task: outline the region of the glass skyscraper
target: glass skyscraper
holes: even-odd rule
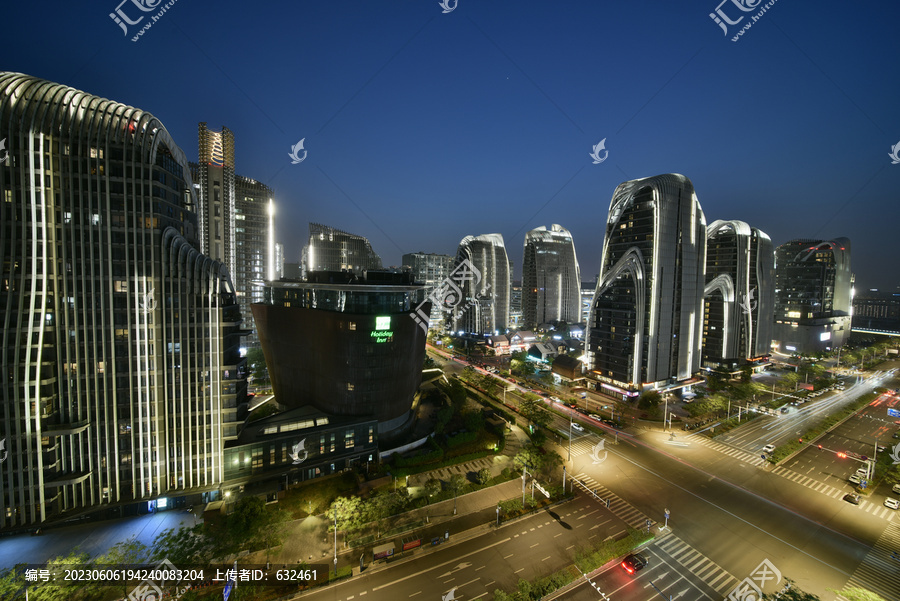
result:
[[[454,312],[453,330],[478,335],[491,335],[505,332],[508,327],[511,277],[511,268],[502,235],[497,233],[463,237],[458,249],[455,267],[466,261],[476,270],[476,277],[466,280],[462,289],[462,305]]]
[[[544,225],[530,231],[525,235],[523,265],[522,298],[524,328],[535,328],[543,323],[560,322],[574,324],[581,323],[580,270],[571,233],[560,225],[553,224],[549,231]]]
[[[310,272],[321,271],[351,271],[360,276],[364,270],[382,270],[382,260],[373,250],[368,240],[364,237],[342,231],[332,227],[314,223],[310,223],[308,244],[302,250],[302,266],[304,279]]]

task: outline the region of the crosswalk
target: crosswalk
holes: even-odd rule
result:
[[[671,535],[654,545],[663,551],[712,588],[725,597],[736,585],[740,581],[720,566],[676,536]]]
[[[633,528],[638,529],[643,529],[656,523],[641,512],[620,498],[589,476],[583,473],[579,473],[573,478],[579,487],[586,492],[595,494],[599,499],[605,502],[609,500],[609,510],[618,518]]]
[[[900,589],[900,525],[891,522],[847,582],[846,587],[860,587],[868,589],[881,595],[886,599],[897,600]],[[844,597],[838,594],[838,600],[847,601]]]
[[[577,457],[592,452],[597,443],[595,439],[592,441],[593,437],[585,436],[571,441],[571,453],[572,457]],[[563,446],[564,450],[568,450],[568,446]]]
[[[697,443],[744,462],[755,466],[759,466],[767,462],[760,455],[747,452],[726,444],[712,440],[702,435],[696,434],[690,434],[684,438],[691,443]]]
[[[842,498],[849,490],[836,488],[807,476],[778,465],[770,473],[777,475],[790,481],[799,484],[819,493],[838,499]],[[692,434],[685,438],[692,443],[696,443],[706,446],[726,455],[756,466],[762,465],[765,461],[761,457],[707,438],[701,435]],[[897,512],[877,503],[862,499],[859,506],[861,510],[883,519],[891,520]]]

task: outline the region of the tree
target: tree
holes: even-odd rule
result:
[[[490,468],[482,468],[477,472],[476,476],[476,480],[479,484],[484,485],[490,481],[492,476]]]
[[[662,401],[661,396],[659,392],[655,390],[649,390],[642,393],[638,402],[638,408],[645,410],[649,410],[656,409]]]
[[[858,587],[852,587],[839,591],[831,591],[838,593],[849,601],[886,601],[883,597],[869,590]]]
[[[797,588],[793,580],[786,578],[785,589],[777,593],[771,594],[763,594],[762,601],[821,601],[820,597],[810,593],[808,593]]]
[[[205,565],[215,554],[215,541],[202,523],[191,528],[169,529],[165,530],[155,538],[150,551],[150,560],[155,562],[167,559],[177,566],[193,564],[194,565]]]
[[[467,392],[464,384],[457,379],[452,379],[450,385],[448,395],[454,408],[461,410],[465,405],[467,396]]]
[[[98,565],[133,565],[143,563],[149,552],[148,547],[133,537],[131,539],[117,543],[104,554],[96,558],[94,563]],[[128,583],[123,581],[123,595],[127,596],[130,588],[134,588]]]
[[[529,445],[521,449],[514,458],[514,464],[518,470],[520,470],[527,466],[528,470],[533,472],[540,470],[543,464],[543,457],[538,448],[533,445]]]
[[[454,495],[458,495],[465,485],[466,485],[467,481],[466,477],[461,474],[455,473],[457,474],[452,474],[448,482],[449,487],[454,493]]]
[[[425,482],[424,487],[425,493],[429,498],[441,491],[441,485],[440,481],[433,477],[431,477]]]
[[[540,473],[546,477],[551,478],[554,472],[564,464],[562,457],[557,452],[548,452],[543,455],[540,469]]]

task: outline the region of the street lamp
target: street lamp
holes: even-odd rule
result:
[[[337,575],[337,566],[338,562],[337,551],[337,525],[336,510],[335,506],[333,510],[334,512],[335,529],[334,538],[334,563],[335,575]]]

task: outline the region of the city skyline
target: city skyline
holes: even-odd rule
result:
[[[387,265],[399,265],[402,254],[417,251],[451,254],[460,237],[471,231],[496,231],[517,247],[527,231],[543,223],[562,223],[579,241],[579,257],[586,281],[599,271],[601,240],[591,235],[603,221],[606,204],[618,183],[663,173],[682,173],[694,182],[709,219],[739,219],[768,232],[776,246],[794,238],[853,239],[857,289],[894,289],[898,278],[878,260],[889,255],[899,168],[888,155],[900,138],[900,125],[892,110],[900,85],[896,77],[880,76],[891,49],[887,27],[897,9],[884,10],[882,19],[832,3],[818,4],[816,12],[778,2],[734,43],[708,15],[717,7],[700,4],[692,11],[666,5],[600,7],[581,2],[564,11],[534,3],[490,5],[461,4],[447,15],[435,3],[284,8],[277,16],[245,9],[238,20],[227,2],[213,15],[189,3],[175,3],[134,43],[108,15],[115,5],[94,15],[71,6],[42,12],[25,4],[9,7],[10,20],[21,24],[7,41],[11,48],[31,48],[39,26],[54,32],[40,52],[26,53],[6,68],[70,86],[154,113],[183,149],[193,149],[198,121],[234,131],[236,171],[273,188],[278,206],[277,233],[289,262],[299,261],[306,222],[330,223],[368,238]],[[220,36],[242,36],[248,43],[224,53],[215,50]],[[187,61],[202,68],[183,72],[166,66]],[[837,49],[830,41],[838,27],[848,43]],[[626,24],[640,23],[640,43]],[[298,163],[288,156],[302,139]]]

